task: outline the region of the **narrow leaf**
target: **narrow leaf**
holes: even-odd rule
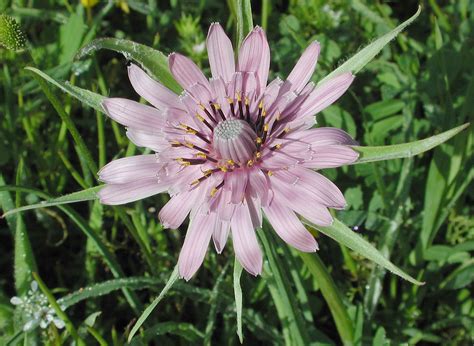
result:
[[[104,112],[101,103],[106,97],[101,95],[79,87],[72,85],[67,82],[58,81],[53,78],[42,71],[37,69],[33,67],[25,67],[25,69],[31,71],[50,83],[61,89],[63,91],[79,100],[80,102],[85,104],[91,107],[100,112]]]
[[[133,337],[142,325],[153,311],[161,300],[162,300],[167,293],[172,287],[178,278],[179,276],[178,266],[176,265],[165,286],[157,298],[147,307],[133,327],[128,337],[129,344]]]
[[[409,158],[429,150],[445,142],[466,128],[471,124],[467,123],[434,136],[425,139],[407,143],[385,146],[372,146],[368,147],[360,146],[354,146],[353,149],[360,153],[360,158],[354,163],[363,163],[394,159],[401,158]]]
[[[43,201],[42,202],[13,209],[6,211],[1,217],[3,218],[10,215],[23,211],[60,205],[65,204],[80,202],[94,200],[98,198],[97,193],[103,186],[97,186],[91,188],[76,192],[56,198],[51,199]],[[16,189],[16,187],[10,186],[0,186],[0,191],[6,191],[10,190],[12,191]]]
[[[240,343],[243,343],[242,320],[242,308],[243,302],[242,293],[242,289],[240,284],[240,280],[243,269],[239,261],[235,258],[234,264],[233,281],[236,308],[237,324],[237,334],[239,338]]]
[[[365,47],[340,66],[320,81],[318,85],[340,74],[347,72],[357,73],[379,53],[383,48],[418,17],[421,11],[421,6],[419,6],[417,12],[410,18],[391,31],[380,37]]]
[[[336,218],[331,226],[323,227],[315,225],[306,220],[302,220],[305,224],[320,231],[322,233],[330,237],[370,260],[383,267],[391,272],[416,285],[423,285],[424,283],[418,281],[397,267],[386,258],[372,245],[369,242],[340,222]]]
[[[97,39],[85,46],[78,52],[76,58],[80,59],[92,53],[101,49],[109,49],[121,53],[128,59],[135,61],[148,71],[148,73],[167,87],[177,93],[181,93],[182,89],[174,79],[169,70],[167,57],[161,52],[152,48],[129,40],[112,38],[100,38],[102,39]]]
[[[238,50],[244,38],[253,28],[253,22],[251,4],[251,0],[233,0],[229,2],[229,6],[234,17],[236,21],[236,29],[237,43],[235,48]]]

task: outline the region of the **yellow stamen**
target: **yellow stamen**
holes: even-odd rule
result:
[[[207,159],[207,155],[203,153],[198,153],[194,155],[197,155],[195,156],[205,159]]]
[[[263,128],[264,133],[265,132],[268,132],[269,128],[268,124],[265,124]]]
[[[254,161],[250,159],[250,160],[247,161],[247,166],[249,167],[253,166],[254,162]]]
[[[235,165],[235,162],[232,160],[230,159],[226,162],[230,165]]]
[[[261,144],[263,142],[262,138],[258,137],[256,139],[256,143],[259,144]]]
[[[280,149],[282,145],[283,144],[279,143],[274,146],[275,148],[276,149]]]
[[[197,117],[199,121],[204,122],[205,119],[199,114],[196,114],[196,118]]]
[[[249,98],[247,97],[245,97],[245,105],[249,105]]]
[[[234,102],[232,98],[228,97],[227,100],[229,104],[233,104],[233,102]]]
[[[192,186],[197,185],[201,182],[197,179],[192,182],[191,183]]]
[[[261,158],[261,154],[262,156],[261,152],[256,152],[255,155],[256,159],[257,159]]]
[[[193,144],[189,142],[185,142],[185,144],[184,145],[189,148],[193,149],[194,148],[194,144]]]
[[[238,102],[242,101],[241,100],[241,97],[240,92],[236,92],[236,97]]]
[[[274,173],[272,171],[268,171],[267,174],[268,176],[272,176]]]
[[[213,187],[210,193],[211,198],[212,197],[216,196],[215,195],[218,191],[218,189],[214,187],[214,189]]]
[[[216,103],[213,104],[216,110],[222,109],[221,108],[220,104]]]
[[[263,107],[263,101],[260,101],[259,105],[258,106],[259,109],[262,109]]]
[[[227,172],[228,170],[229,169],[225,166],[221,166],[219,167],[222,172]]]

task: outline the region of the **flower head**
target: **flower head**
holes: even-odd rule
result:
[[[320,49],[318,41],[311,43],[285,81],[276,79],[267,85],[270,61],[270,50],[264,31],[258,26],[244,40],[235,60],[231,42],[219,24],[211,24],[206,42],[212,78],[208,79],[191,60],[177,53],[169,55],[169,67],[174,77],[185,91],[179,96],[151,78],[136,65],[129,65],[129,78],[136,92],[153,106],[148,106],[127,99],[111,98],[105,100],[102,105],[109,116],[126,127],[128,138],[137,145],[152,149],[156,154],[122,158],[109,163],[99,173],[99,178],[107,184],[99,193],[102,203],[113,205],[127,203],[167,191],[171,198],[158,214],[164,227],[178,228],[189,214],[190,222],[178,262],[180,275],[188,281],[201,265],[211,238],[218,253],[222,252],[230,232],[236,256],[244,268],[253,275],[261,274],[262,267],[262,253],[254,230],[262,226],[262,211],[280,237],[289,244],[302,251],[316,251],[319,245],[299,220],[298,214],[318,225],[329,225],[333,220],[327,208],[345,208],[345,200],[339,189],[330,181],[315,170],[339,166],[354,162],[359,155],[349,146],[356,144],[348,134],[336,128],[312,128],[315,123],[314,115],[335,102],[347,89],[355,77],[349,73],[344,73],[317,87],[309,81],[315,69]]]
[[[25,331],[29,331],[34,329],[39,326],[43,329],[45,329],[52,323],[59,329],[64,328],[65,324],[60,318],[56,316],[55,310],[51,308],[45,295],[38,291],[38,285],[36,281],[32,281],[30,287],[25,297],[21,298],[16,296],[11,298],[10,302],[14,305],[18,307],[25,322],[23,329]]]

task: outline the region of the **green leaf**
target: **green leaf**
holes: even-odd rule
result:
[[[315,225],[306,220],[302,220],[305,224],[320,231],[322,233],[330,237],[370,260],[383,267],[391,272],[416,285],[423,285],[424,283],[418,281],[407,274],[397,267],[386,258],[372,245],[366,240],[338,220],[336,218],[331,226],[324,227]]]
[[[445,142],[466,128],[471,124],[467,123],[434,136],[425,139],[407,143],[385,146],[354,146],[353,149],[360,153],[360,157],[354,164],[373,162],[378,161],[412,157],[429,150]]]
[[[243,269],[239,261],[235,258],[234,264],[233,281],[234,292],[236,308],[237,324],[237,334],[239,338],[240,343],[243,343],[242,320],[242,307],[243,303],[242,294],[242,289],[240,284],[240,280]]]
[[[138,63],[147,70],[149,74],[173,91],[179,94],[183,90],[175,80],[169,70],[167,57],[161,52],[152,48],[129,40],[112,38],[101,38],[93,41],[82,48],[78,53],[76,58],[79,59],[101,49],[109,49],[120,53],[124,55],[126,59],[132,60]]]
[[[94,200],[98,198],[97,193],[103,186],[97,186],[88,189],[76,192],[56,198],[46,200],[38,203],[17,208],[6,211],[1,217],[6,217],[16,213],[35,209],[48,207],[55,206],[72,203]],[[17,190],[17,187],[11,186],[0,186],[0,191],[13,191]]]
[[[67,308],[89,298],[98,297],[102,296],[123,288],[128,288],[133,290],[142,289],[159,285],[163,280],[159,278],[145,277],[130,277],[128,278],[122,278],[110,280],[86,287],[58,299],[58,303],[66,308]]]
[[[317,254],[313,253],[308,253],[298,252],[298,253],[318,284],[324,298],[329,307],[337,328],[338,333],[344,345],[351,344],[354,339],[354,327],[345,307],[343,302],[342,295],[336,285],[329,273],[326,267]]]
[[[100,112],[104,113],[104,109],[102,108],[101,103],[105,98],[105,96],[74,86],[66,82],[57,81],[50,76],[43,72],[33,67],[25,67],[25,69],[33,72],[38,75],[45,80],[59,88],[63,91],[74,97],[83,103],[91,107]]]
[[[340,66],[320,81],[318,85],[340,74],[347,72],[357,73],[379,53],[383,48],[418,17],[421,11],[421,6],[419,6],[417,12],[410,18],[391,31],[380,37],[365,47]]]
[[[238,50],[244,38],[253,28],[253,22],[251,4],[251,0],[233,0],[229,2],[229,6],[232,14],[236,21],[236,29],[237,43],[235,49]]]
[[[142,325],[153,311],[161,300],[162,300],[167,293],[172,287],[178,278],[179,276],[178,266],[176,265],[165,286],[157,298],[147,307],[133,327],[128,337],[129,344],[133,337]]]

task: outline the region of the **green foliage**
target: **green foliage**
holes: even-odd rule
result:
[[[417,2],[392,3],[361,1],[292,0],[288,2],[264,0],[260,2],[242,1],[104,1],[86,9],[79,1],[0,1],[0,41],[7,49],[0,48],[0,173],[0,203],[5,219],[1,221],[0,344],[67,344],[82,339],[87,344],[154,344],[237,344],[241,339],[247,344],[333,344],[378,345],[407,343],[470,344],[474,335],[474,308],[471,288],[474,280],[473,137],[472,123],[474,104],[473,4],[467,1],[426,2],[419,14]],[[202,49],[209,23],[219,21],[237,44],[255,24],[265,27],[272,51],[271,77],[286,76],[308,43],[317,39],[322,45],[314,82],[320,82],[334,70],[356,72],[355,82],[341,100],[317,116],[318,125],[341,127],[359,140],[360,164],[323,172],[340,186],[349,204],[347,209],[335,212],[338,223],[314,233],[321,247],[318,256],[297,253],[279,241],[266,226],[259,233],[266,260],[262,278],[250,277],[237,263],[232,274],[233,251],[230,244],[219,257],[211,249],[199,273],[188,283],[178,279],[174,269],[187,225],[177,230],[163,230],[156,215],[168,196],[157,196],[122,207],[101,206],[96,200],[96,168],[115,158],[143,153],[126,139],[123,128],[103,117],[101,102],[108,95],[138,99],[127,80],[125,63],[128,58],[145,67],[148,72],[177,92],[181,90],[169,73],[165,55],[175,50],[189,55],[208,73],[206,53]],[[25,334],[9,298],[25,294],[34,271],[38,272],[51,299],[63,307],[72,333],[50,328]],[[5,17],[18,40],[5,44]],[[419,287],[385,271],[390,268],[405,278],[427,283]]]

